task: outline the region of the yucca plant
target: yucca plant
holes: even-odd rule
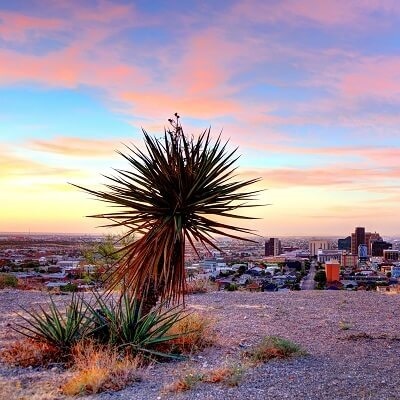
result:
[[[31,311],[25,308],[21,307],[28,316],[19,314],[19,317],[24,320],[25,324],[16,323],[13,329],[27,337],[35,340],[53,345],[61,351],[68,351],[71,347],[88,333],[90,329],[91,321],[88,317],[88,305],[81,296],[73,295],[70,302],[66,307],[65,312],[61,312],[51,296],[47,311],[43,306],[39,306],[39,311]]]
[[[116,170],[116,174],[108,177],[109,183],[105,185],[106,190],[95,190],[79,187],[87,192],[119,209],[118,211],[91,216],[111,220],[106,226],[127,228],[127,235],[136,234],[137,240],[125,246],[121,251],[121,259],[115,266],[111,275],[111,288],[123,281],[125,289],[137,292],[145,301],[144,307],[147,312],[160,300],[166,299],[179,302],[183,299],[186,281],[184,262],[185,244],[186,240],[195,248],[196,241],[204,246],[219,249],[213,239],[214,235],[222,235],[238,239],[244,239],[239,234],[253,234],[252,230],[220,221],[221,217],[250,219],[232,212],[237,209],[253,206],[247,202],[254,199],[254,195],[257,191],[242,190],[260,179],[254,179],[239,181],[234,180],[234,165],[237,160],[236,149],[228,152],[227,143],[222,143],[220,135],[213,143],[209,128],[196,138],[186,136],[179,121],[179,116],[175,113],[176,121],[170,120],[171,128],[165,130],[162,138],[153,137],[143,130],[145,150],[133,147],[126,146],[126,152],[118,152],[131,165],[129,170]]]
[[[166,308],[164,303],[159,304],[148,313],[143,313],[143,301],[129,291],[125,291],[120,298],[116,300],[110,297],[106,299],[95,293],[96,300],[93,305],[88,304],[90,311],[92,324],[89,336],[103,343],[122,348],[128,348],[135,353],[144,353],[166,357],[178,357],[178,355],[170,354],[166,352],[162,352],[155,350],[159,345],[167,343],[184,335],[184,333],[170,334],[171,328],[187,316],[181,307]]]

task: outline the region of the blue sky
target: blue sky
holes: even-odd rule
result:
[[[179,111],[186,132],[195,134],[211,126],[215,136],[223,129],[223,138],[240,149],[239,171],[243,177],[262,177],[261,188],[266,189],[260,201],[272,204],[249,212],[262,218],[255,225],[263,235],[304,234],[346,234],[360,225],[383,234],[400,234],[398,226],[400,174],[400,56],[398,40],[400,33],[400,3],[394,0],[370,1],[313,1],[309,0],[194,2],[172,1],[118,1],[96,0],[84,2],[20,1],[0,1],[0,170],[1,192],[0,231],[39,231],[96,232],[96,222],[83,217],[102,209],[102,205],[69,187],[67,182],[98,187],[104,180],[100,175],[124,164],[114,151],[123,148],[123,143],[141,144],[141,127],[159,136],[170,116]]]

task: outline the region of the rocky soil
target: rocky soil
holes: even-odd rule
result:
[[[183,362],[173,362],[154,365],[142,372],[143,380],[119,392],[82,397],[95,400],[200,399],[358,399],[400,399],[399,383],[400,379],[400,296],[369,292],[323,291],[269,293],[219,292],[189,296],[187,306],[213,319],[215,331],[215,345]],[[308,355],[287,360],[278,360],[244,370],[240,384],[236,387],[228,387],[222,384],[199,383],[190,390],[182,393],[170,393],[165,388],[180,377],[191,373],[206,372],[222,365],[233,365],[241,362],[241,354],[248,346],[258,343],[265,335],[280,335],[301,345]],[[0,399],[31,399],[35,400],[66,399],[59,392],[59,388],[68,373],[55,367],[48,369],[30,369],[14,368],[0,364]],[[19,304],[29,308],[46,302],[47,297],[39,292],[27,292],[3,289],[0,293],[0,347],[19,338],[10,328],[19,310]],[[66,296],[61,296],[57,301],[65,301]]]

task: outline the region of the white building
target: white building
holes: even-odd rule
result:
[[[316,256],[318,254],[318,250],[329,250],[330,248],[329,242],[326,240],[312,240],[309,242],[309,246],[310,256],[312,257]]]
[[[327,261],[331,261],[335,260],[340,262],[341,260],[342,254],[342,250],[327,250],[319,249],[317,252],[317,261],[321,263],[326,263]]]
[[[79,265],[79,261],[58,261],[57,263],[57,267],[59,267],[62,269],[76,269]]]

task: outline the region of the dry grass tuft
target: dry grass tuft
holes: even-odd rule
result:
[[[307,354],[302,350],[300,346],[293,342],[287,339],[282,338],[277,336],[266,336],[260,344],[251,348],[244,353],[244,356],[256,363],[261,362],[265,362],[269,360],[277,358],[281,359],[288,358],[292,356],[301,355]]]
[[[23,367],[27,367],[46,366],[52,363],[59,362],[62,356],[60,352],[56,347],[44,342],[39,342],[32,339],[23,339],[13,343],[0,352],[0,359],[4,362],[11,365],[15,365]]]
[[[234,365],[222,367],[209,371],[204,377],[203,381],[209,383],[222,383],[228,386],[233,387],[238,386],[242,379],[245,368],[240,364],[232,364]]]
[[[203,381],[204,376],[202,374],[196,373],[190,373],[183,376],[171,384],[166,387],[166,391],[168,392],[172,392],[174,393],[187,391],[191,389],[197,384],[202,381]]]
[[[187,282],[186,289],[186,294],[197,294],[206,293],[212,290],[213,286],[213,284],[207,279],[197,279]]]
[[[220,383],[230,387],[238,386],[242,379],[245,368],[240,364],[234,364],[232,365],[218,368],[204,373],[196,372],[186,373],[165,388],[166,391],[175,393],[187,391],[192,389],[201,382],[208,383]]]
[[[342,320],[338,322],[340,323],[338,324],[340,329],[343,330],[349,330],[351,328],[351,324],[345,321]]]
[[[211,345],[214,341],[214,335],[212,327],[212,320],[197,313],[193,313],[178,322],[169,330],[168,334],[175,335],[177,334],[182,336],[170,341],[167,345],[171,346],[172,352],[176,352],[182,354],[189,354],[203,349]]]
[[[117,351],[106,346],[101,346],[88,341],[78,343],[73,349],[73,368],[75,371],[74,375],[63,385],[62,392],[66,395],[72,395],[96,393],[107,391],[117,391],[122,389],[131,383],[140,380],[138,369],[141,363],[139,357],[124,356],[120,356]]]

